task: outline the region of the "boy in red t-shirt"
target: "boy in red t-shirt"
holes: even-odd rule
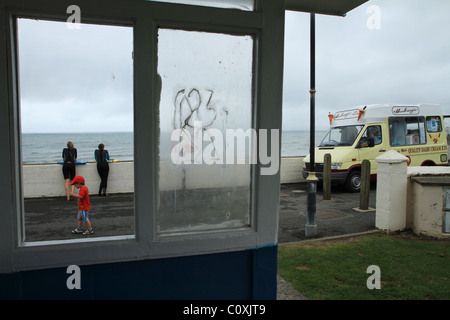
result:
[[[77,217],[78,221],[78,226],[71,232],[77,234],[81,233],[86,234],[93,234],[93,230],[91,224],[89,220],[88,214],[91,207],[90,206],[89,193],[88,189],[85,185],[85,179],[81,176],[76,176],[69,185],[75,185],[76,188],[80,190],[78,194],[72,192],[69,194],[73,197],[78,199],[78,213]],[[86,225],[87,230],[83,232],[82,228],[83,220]]]

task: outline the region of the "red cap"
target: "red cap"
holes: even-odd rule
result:
[[[70,185],[74,185],[73,184],[78,182],[79,183],[84,183],[85,181],[83,177],[81,176],[76,176],[70,184]]]

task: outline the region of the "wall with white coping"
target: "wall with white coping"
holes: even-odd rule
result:
[[[417,235],[450,239],[450,233],[445,233],[444,222],[444,190],[450,187],[450,167],[406,167],[407,158],[395,152],[389,151],[376,159],[379,163],[377,180],[376,227],[388,232],[410,229]]]
[[[414,181],[413,177],[443,177],[450,182],[450,167],[410,167],[407,172],[408,180],[407,215],[406,223],[408,228],[413,230],[415,234],[437,238],[450,238],[450,234],[443,232],[444,228],[444,193],[446,188],[450,188],[450,186],[432,185],[425,185]]]
[[[227,186],[244,186],[249,184],[249,165],[227,165],[221,166],[195,165],[185,166],[184,170],[168,161],[160,161],[161,175],[165,178],[160,183],[161,190],[181,189],[183,185],[183,175],[185,175],[186,188],[205,188]],[[54,164],[44,164],[40,165],[23,165],[23,187],[24,197],[49,197],[65,195],[62,165]],[[110,163],[107,193],[128,193],[134,191],[134,162],[130,161]],[[280,171],[281,183],[293,183],[304,182],[302,175],[303,157],[281,158]],[[76,174],[84,177],[91,194],[97,194],[100,180],[95,163],[88,163],[84,165],[76,165]]]
[[[24,165],[22,170],[23,180],[23,191],[24,197],[44,197],[65,196],[64,179],[62,171],[62,165],[56,164],[43,164],[41,165]],[[116,162],[109,165],[110,169],[108,179],[108,193],[122,193],[133,192],[134,188],[134,167],[133,162]],[[88,163],[83,165],[76,165],[76,175],[80,175],[84,177],[86,181],[86,186],[88,187],[91,194],[96,194],[98,191],[100,180],[95,163]]]

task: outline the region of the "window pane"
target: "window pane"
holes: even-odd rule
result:
[[[417,145],[426,143],[425,130],[425,122],[423,117],[401,117],[397,118],[389,118],[390,138],[390,142],[391,146],[398,146]]]
[[[322,141],[319,146],[321,147],[334,146],[352,146],[358,136],[360,132],[364,126],[358,125],[360,126],[355,126],[337,127],[331,128]]]
[[[382,143],[382,133],[381,126],[369,126],[366,130],[361,137],[360,141],[359,143],[360,147],[367,147],[372,146],[370,145],[376,146]]]
[[[70,171],[73,167],[76,175],[82,175],[88,188],[91,208],[88,217],[95,232],[88,237],[100,237],[134,235],[133,92],[133,27],[125,27],[81,24],[78,29],[61,22],[19,18],[17,22],[19,56],[21,145],[23,194],[24,198],[23,239],[28,242],[54,240],[79,239],[87,236],[71,233],[78,224],[77,213],[79,208],[75,197],[67,194],[66,183],[71,181]],[[69,140],[75,145],[71,152],[73,159],[68,159],[63,150],[67,146]],[[100,144],[104,144],[104,152],[98,151],[97,159],[94,155]],[[84,220],[81,227],[86,230],[87,226]],[[74,193],[78,195],[79,189],[74,187]],[[75,159],[81,163],[73,166]],[[63,153],[67,159],[64,164]],[[70,174],[66,178],[64,171]]]
[[[431,117],[427,117],[426,122],[427,120],[427,131],[430,132],[440,132],[442,131],[441,120],[439,116],[435,116]]]
[[[157,220],[159,233],[179,232],[249,227],[250,223],[251,149],[256,140],[252,126],[252,98],[253,40],[251,36],[244,36],[165,29],[160,29],[158,41],[158,72],[162,81],[160,108],[160,175],[159,179],[160,200]]]
[[[448,143],[450,146],[450,117],[445,117],[444,119],[444,123],[445,131],[447,135],[448,139]]]

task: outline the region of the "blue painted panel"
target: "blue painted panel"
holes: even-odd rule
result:
[[[66,282],[70,275],[66,273],[67,268],[58,268],[29,271],[10,274],[0,274],[0,299],[158,299],[171,300],[178,299],[197,300],[276,299],[277,245],[257,249],[234,252],[161,259],[81,266],[81,289],[67,289]]]

